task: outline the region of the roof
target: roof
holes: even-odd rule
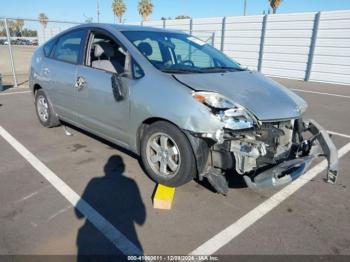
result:
[[[147,31],[166,32],[181,32],[176,30],[171,30],[159,28],[145,26],[133,25],[117,24],[97,23],[87,23],[78,26],[75,28],[84,27],[95,27],[104,29],[109,30],[114,29],[112,30],[125,31]]]

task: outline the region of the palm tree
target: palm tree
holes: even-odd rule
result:
[[[122,19],[127,9],[127,8],[123,0],[114,0],[112,6],[113,12],[118,18],[119,19],[119,23],[122,23]]]
[[[38,17],[39,22],[42,26],[43,36],[43,40],[46,41],[45,29],[46,29],[48,22],[48,18],[44,13],[40,13]]]
[[[44,30],[45,28],[46,30],[46,27],[48,23],[48,18],[44,13],[40,13],[38,17],[38,19]]]
[[[269,0],[270,5],[273,10],[273,14],[276,14],[277,10],[280,5],[282,1],[283,0]]]
[[[17,33],[21,34],[19,35],[22,36],[22,32],[24,24],[24,20],[22,19],[16,19],[15,22],[15,29],[16,33]]]
[[[144,21],[148,20],[149,16],[151,15],[153,11],[153,7],[154,7],[151,1],[152,0],[140,0],[140,2],[138,4],[138,10],[140,15],[142,16],[143,20]]]

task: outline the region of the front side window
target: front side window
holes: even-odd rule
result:
[[[60,37],[56,45],[55,51],[53,57],[55,59],[66,62],[77,64],[79,60],[80,51],[81,49],[81,45],[83,41],[85,33],[81,30],[82,31],[76,31],[69,33],[66,34]]]
[[[219,51],[214,48],[210,45],[198,39],[186,34],[181,33],[165,32],[143,31],[124,31],[123,33],[154,66],[163,72],[176,73],[202,73],[234,71],[240,71],[244,70],[235,62]]]
[[[124,73],[127,59],[127,51],[110,37],[102,33],[94,32],[92,36],[90,47],[87,51],[88,51],[87,58],[87,65],[93,68],[113,73],[121,74]]]

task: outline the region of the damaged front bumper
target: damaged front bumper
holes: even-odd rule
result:
[[[248,187],[253,188],[264,188],[279,187],[289,183],[303,175],[309,168],[315,159],[322,156],[326,157],[328,164],[328,168],[327,183],[335,184],[338,174],[338,153],[336,148],[326,130],[314,120],[302,121],[302,119],[297,119],[293,125],[294,131],[292,131],[293,136],[292,147],[287,151],[288,156],[280,159],[276,162],[254,170],[250,172],[245,172],[244,169],[240,170],[238,166],[246,161],[233,156],[235,153],[240,154],[246,153],[247,156],[257,155],[257,152],[253,150],[248,153],[237,150],[228,139],[226,143],[219,142],[210,144],[199,138],[188,133],[186,133],[195,151],[199,176],[199,179],[207,178],[211,185],[215,188],[217,192],[226,195],[228,191],[228,183],[223,171],[235,169],[238,173],[242,175]],[[264,147],[257,148],[260,153]],[[219,145],[220,149],[215,149],[215,145]],[[244,140],[235,140],[244,143]],[[308,136],[308,139],[303,138]],[[264,144],[268,147],[270,145]]]
[[[305,173],[308,169],[314,159],[321,156],[325,156],[328,161],[327,183],[335,184],[338,174],[338,153],[336,148],[326,130],[314,120],[310,120],[303,123],[303,130],[299,130],[302,132],[309,132],[313,135],[311,138],[302,142],[304,146],[304,155],[290,160],[285,161],[253,177],[246,175],[243,176],[248,187],[252,188],[256,188],[279,187],[291,182]]]
[[[320,156],[325,156],[328,162],[327,183],[335,184],[338,174],[338,152],[326,130],[314,120],[310,120],[303,123],[304,125],[303,133],[309,131],[313,136],[309,139],[302,142],[306,147],[307,154],[303,156],[283,162],[257,175],[252,178],[246,175],[243,177],[249,188],[279,187],[289,183],[301,176],[307,171],[314,159]]]

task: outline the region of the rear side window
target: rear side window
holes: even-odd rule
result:
[[[47,43],[44,45],[43,50],[44,48],[44,53],[46,57],[49,57],[56,42],[56,39],[52,39],[54,40],[51,40]]]
[[[56,46],[53,58],[66,62],[73,63],[75,64],[78,63],[81,47],[83,40],[85,34],[83,30],[79,31],[75,31],[64,35],[60,37],[56,45]]]

